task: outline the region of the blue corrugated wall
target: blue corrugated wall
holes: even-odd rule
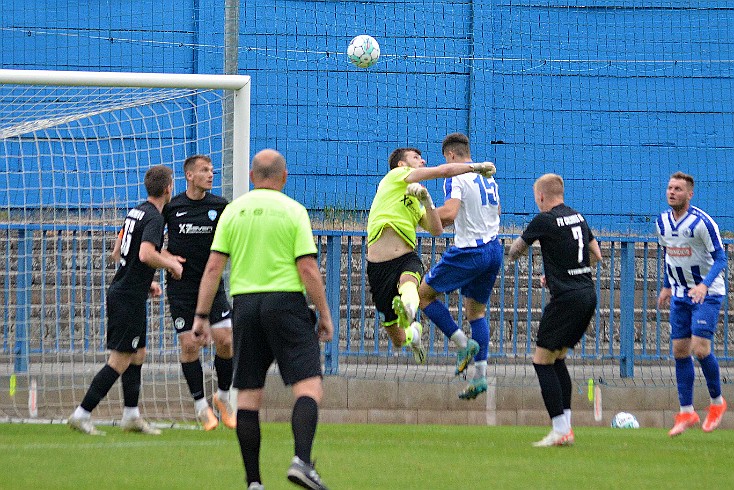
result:
[[[394,147],[409,145],[421,148],[430,164],[441,163],[440,141],[447,132],[464,131],[471,136],[474,158],[496,161],[505,222],[521,224],[536,212],[530,186],[541,173],[557,172],[567,180],[567,202],[585,212],[595,229],[649,234],[653,218],[664,205],[664,189],[669,175],[677,169],[693,174],[697,182],[694,201],[717,219],[723,230],[734,231],[734,212],[726,197],[734,181],[734,86],[734,1],[480,1],[327,1],[243,0],[240,15],[240,73],[252,75],[252,151],[273,146],[285,153],[291,172],[286,192],[315,210],[368,209],[377,182],[387,169],[386,157]],[[224,1],[218,0],[157,1],[5,0],[0,15],[0,57],[2,68],[221,73],[223,68]],[[380,41],[383,55],[377,65],[365,71],[349,65],[344,54],[350,37],[366,31]],[[19,176],[19,162],[0,162],[0,176],[5,182],[20,178],[43,185],[42,176]],[[32,204],[33,197],[4,193],[1,208]],[[438,182],[428,185],[437,200],[441,200]],[[83,169],[85,164],[48,161],[50,165],[76,165]],[[64,199],[87,201],[75,191]],[[78,186],[95,183],[80,175]]]

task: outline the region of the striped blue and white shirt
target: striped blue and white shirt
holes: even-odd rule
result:
[[[698,207],[690,206],[686,214],[676,222],[671,209],[661,213],[656,222],[659,244],[665,248],[665,264],[667,276],[666,286],[669,284],[672,289],[672,296],[684,297],[689,289],[703,282],[709,287],[708,295],[725,295],[725,286],[723,276],[723,270],[726,264],[726,259],[718,227],[714,220]]]

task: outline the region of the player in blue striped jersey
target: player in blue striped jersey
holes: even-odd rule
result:
[[[659,243],[665,250],[665,266],[664,285],[658,297],[658,308],[670,304],[670,323],[680,408],[669,436],[676,436],[698,423],[700,419],[693,406],[693,387],[695,375],[692,354],[698,359],[712,400],[702,427],[706,433],[718,428],[726,408],[726,401],[722,398],[719,364],[712,350],[712,342],[725,292],[723,273],[727,260],[717,225],[713,219],[701,209],[689,204],[693,196],[694,178],[679,171],[670,177],[666,192],[667,202],[670,208],[659,216],[656,223]]]

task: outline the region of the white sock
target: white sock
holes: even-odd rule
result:
[[[564,409],[564,414],[567,420],[569,427],[572,427],[571,418],[571,409]]]
[[[717,398],[712,398],[711,400],[711,404],[714,405],[722,405],[723,403],[723,398],[720,394]]]
[[[204,410],[209,407],[208,403],[205,397],[202,398],[194,401],[195,408],[195,412],[198,414],[200,411]]]
[[[218,391],[217,396],[219,400],[224,402],[228,405],[230,405],[230,397],[229,390],[225,391],[221,389],[218,389]]]
[[[91,413],[84,409],[80,406],[78,406],[72,415],[73,418],[83,419],[87,419],[91,418]]]
[[[421,332],[412,324],[411,323],[410,330],[411,328],[413,332],[412,343],[415,345],[420,345],[422,342],[421,336]]]
[[[563,414],[552,418],[552,424],[553,430],[559,433],[564,435],[570,433],[570,426],[566,418],[565,414]]]
[[[140,415],[139,407],[124,407],[123,412],[122,419],[126,420],[138,418],[142,415]]]
[[[680,413],[692,413],[694,412],[694,408],[693,405],[690,405],[686,406],[681,406],[680,409]]]
[[[467,345],[468,339],[466,335],[461,328],[452,334],[450,339],[460,348],[464,349]]]
[[[478,361],[480,362],[475,362],[475,370],[474,379],[486,378],[487,362],[488,361]]]

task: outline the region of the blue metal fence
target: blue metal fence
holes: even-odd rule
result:
[[[12,356],[15,372],[27,372],[32,356],[65,353],[104,353],[105,316],[104,294],[114,268],[107,260],[106,237],[114,236],[115,227],[34,225],[6,223],[0,226],[5,269],[1,272],[3,313],[2,354]],[[596,285],[599,301],[596,314],[583,340],[573,355],[585,359],[601,360],[619,365],[620,377],[633,377],[636,362],[672,359],[666,312],[657,310],[656,299],[661,284],[662,256],[653,237],[599,237],[605,258],[596,269]],[[324,345],[326,374],[339,374],[339,359],[395,355],[394,348],[381,330],[369,295],[366,277],[366,233],[359,231],[316,231],[315,236],[319,252],[319,262],[325,270],[326,290],[335,323],[335,340]],[[548,294],[539,284],[541,262],[539,251],[531,247],[528,256],[514,263],[506,262],[498,278],[489,304],[491,336],[490,357],[497,360],[528,357],[533,349],[533,336]],[[151,353],[176,347],[175,335],[163,301],[150,307],[152,331],[148,348]],[[724,361],[733,361],[729,305],[729,270],[727,266],[727,292],[715,341],[716,354]],[[452,237],[446,235],[436,238],[419,234],[418,246],[427,267],[434,264]],[[448,358],[454,356],[440,331],[426,321],[429,358]],[[444,297],[463,322],[462,299],[455,294]],[[513,237],[503,235],[501,239],[507,246]],[[732,240],[725,240],[726,252],[730,253]]]

